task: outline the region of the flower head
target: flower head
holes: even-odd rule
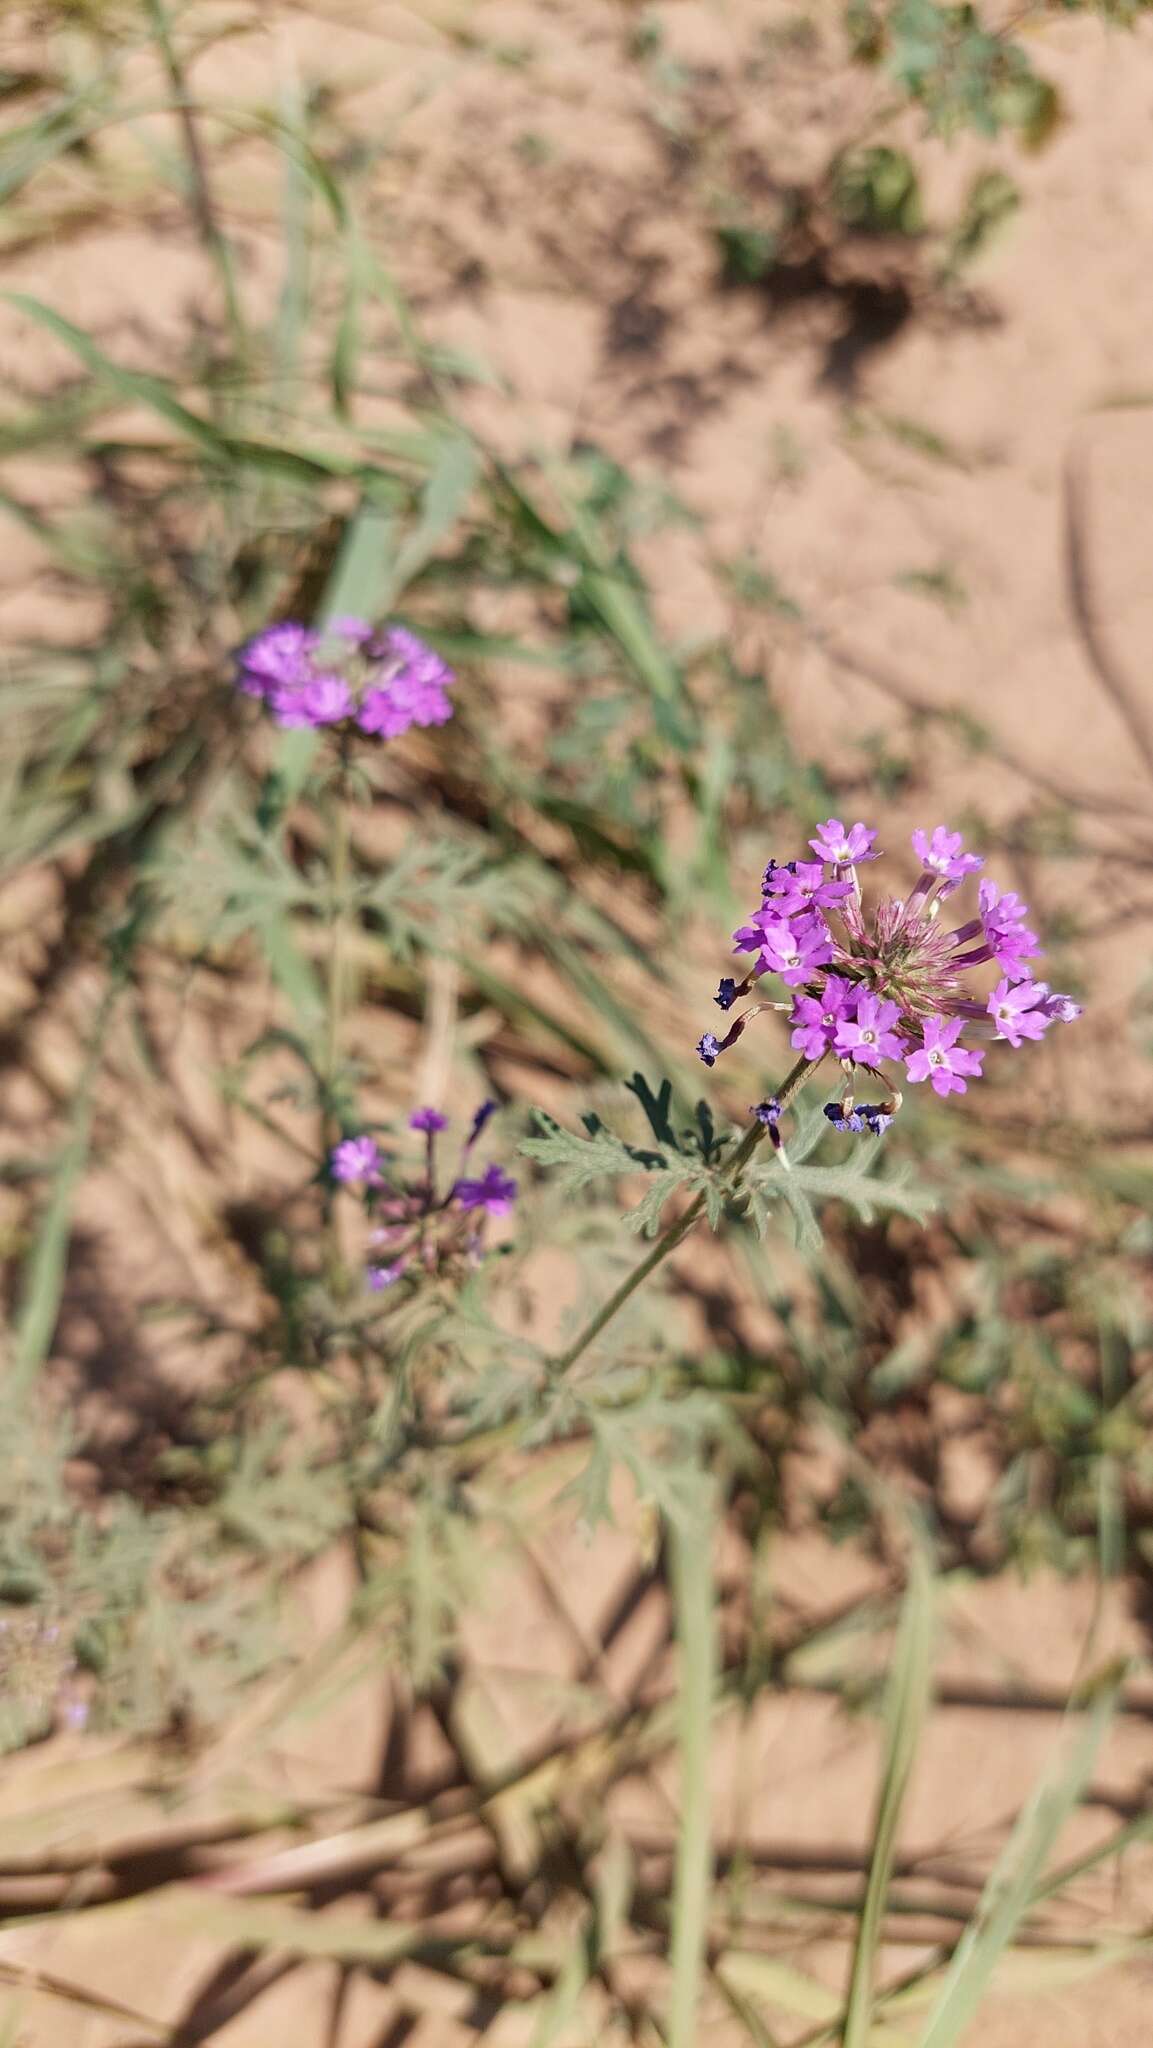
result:
[[[839,819],[831,818],[818,827],[816,836],[808,842],[820,861],[840,866],[852,865],[880,857],[872,849],[878,833],[859,822],[847,830]]]
[[[941,897],[952,892],[968,874],[977,871],[985,864],[982,856],[964,853],[961,833],[950,832],[943,825],[937,825],[930,838],[922,829],[912,833],[912,846],[926,874],[939,880]]]
[[[815,909],[833,906],[852,894],[852,883],[836,879],[826,879],[823,862],[794,862],[786,869],[779,870],[771,886],[766,889],[766,908],[770,907],[776,916],[792,917]]]
[[[1024,923],[1029,909],[1014,892],[1002,892],[992,880],[982,880],[979,889],[980,922],[987,951],[984,957],[991,957],[1012,980],[1020,980],[1027,976],[1026,960],[1035,956],[1038,948],[1037,936]]]
[[[788,1009],[792,1045],[809,1061],[839,1059],[850,1085],[826,1114],[840,1129],[883,1132],[901,1103],[895,1087],[886,1101],[854,1107],[851,1083],[854,1068],[879,1071],[884,1061],[903,1061],[910,1081],[929,1080],[938,1095],[961,1094],[982,1069],[984,1050],[961,1042],[962,1028],[1015,1045],[1041,1038],[1053,1022],[1072,1022],[1081,1014],[1077,1001],[1030,977],[1027,963],[1038,947],[1021,898],[985,878],[978,885],[978,914],[950,930],[940,914],[943,903],[983,865],[983,857],[965,851],[960,835],[941,825],[912,834],[921,874],[905,898],[885,897],[867,910],[853,867],[876,858],[873,828],[829,818],[809,843],[817,861],[769,861],[763,875],[761,906],[733,935],[735,949],[754,957],[743,981],[722,978],[716,1001],[728,1013],[760,976],[774,973],[794,992],[791,1003],[755,1001],[733,1014],[723,1037],[706,1030],[697,1046],[698,1056],[711,1068],[761,1009]],[[966,984],[966,969],[996,961],[1002,977],[991,997]]]
[[[329,1164],[332,1177],[339,1182],[346,1183],[361,1181],[371,1185],[379,1184],[381,1177],[381,1155],[376,1141],[368,1135],[347,1137],[338,1143],[331,1152]]]
[[[952,1092],[966,1093],[967,1078],[980,1075],[985,1051],[963,1047],[958,1043],[963,1026],[962,1018],[927,1018],[923,1027],[923,1044],[908,1056],[905,1063],[906,1077],[915,1084],[929,1078],[937,1095],[946,1096]]]
[[[388,739],[397,738],[411,727],[444,724],[453,714],[448,692],[454,674],[438,654],[406,628],[388,625],[379,628],[358,617],[338,617],[320,631],[289,620],[266,628],[239,649],[237,685],[246,694],[264,699],[274,720],[284,728],[355,726],[363,733]]]
[[[1026,1040],[1040,1040],[1054,1019],[1045,1011],[1044,1004],[1048,991],[1044,984],[1026,980],[1011,984],[1007,978],[1002,978],[988,999],[987,1010],[996,1025],[995,1036],[1016,1048]]]
[[[447,1128],[448,1119],[439,1111],[433,1107],[422,1107],[414,1111],[409,1118],[409,1129],[422,1132],[430,1135],[442,1131]]]
[[[884,1000],[876,994],[866,993],[859,996],[854,1014],[838,1023],[833,1042],[834,1051],[854,1062],[876,1070],[883,1058],[901,1058],[905,1050],[905,1042],[894,1028],[900,1018],[900,1008],[896,1002]]]
[[[792,918],[778,914],[773,906],[767,905],[750,919],[750,925],[734,933],[734,942],[741,951],[757,951],[753,974],[776,971],[787,985],[798,985],[808,980],[816,968],[832,959],[834,949],[824,919],[811,913]]]
[[[464,1210],[484,1209],[491,1216],[502,1217],[510,1214],[518,1191],[518,1184],[497,1165],[490,1165],[480,1178],[458,1180],[453,1191],[454,1198]]]
[[[830,973],[825,979],[819,998],[800,994],[794,998],[790,1022],[795,1026],[791,1034],[791,1044],[809,1058],[818,1058],[832,1049],[839,1025],[854,1014],[859,994],[859,986]]]

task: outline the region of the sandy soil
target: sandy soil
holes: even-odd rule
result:
[[[916,728],[935,810],[986,820],[1007,839],[1012,879],[1051,917],[1073,910],[1093,988],[1093,1069],[1130,1074],[1130,1008],[1147,949],[1153,702],[1143,670],[1153,621],[1143,517],[1153,486],[1148,350],[1153,52],[1148,24],[1123,35],[1087,19],[1053,23],[1037,38],[1037,60],[1059,86],[1070,117],[1046,152],[1028,160],[1003,147],[1025,205],[956,292],[935,289],[918,254],[886,245],[841,254],[831,282],[782,306],[757,287],[721,290],[712,224],[719,196],[753,207],[781,183],[815,174],[861,115],[857,81],[829,86],[834,22],[805,37],[785,7],[675,3],[658,10],[664,40],[647,61],[624,61],[634,15],[598,0],[421,11],[365,0],[357,9],[270,10],[264,28],[205,55],[196,77],[204,95],[259,102],[291,72],[330,86],[352,135],[390,140],[370,187],[369,231],[414,298],[430,335],[478,353],[498,378],[463,401],[469,418],[507,452],[566,449],[585,438],[670,485],[700,519],[640,545],[665,630],[689,644],[728,634],[767,670],[804,744],[866,797],[865,736],[903,743],[910,713],[962,706],[991,736],[979,755]],[[405,1963],[385,1982],[314,1959],[265,1970],[163,1896],[134,1918],[4,1932],[0,1961],[83,1984],[178,2034],[76,2013],[58,1997],[22,1996],[16,2030],[23,2048],[125,2048],[151,2038],[255,2048],[448,2048],[479,2039],[506,2048],[531,2041],[534,2015],[472,2013],[449,1979]],[[238,1285],[234,1256],[206,1222],[222,1180],[241,1201],[278,1162],[226,1117],[206,1077],[232,1044],[229,1016],[202,1004],[187,1014],[172,1071],[185,1095],[183,1141],[127,1123],[84,1189],[78,1216],[81,1255],[58,1356],[115,1451],[116,1421],[188,1363],[138,1339],[133,1305],[168,1283],[217,1296]],[[941,1702],[921,1757],[903,1845],[911,1875],[950,1904],[969,1903],[1007,1821],[1055,1748],[1058,1699],[1090,1623],[1091,1588],[1048,1579],[950,1588]],[[608,1620],[637,1571],[637,1533],[627,1521],[589,1549],[565,1526],[470,1631],[461,1699],[490,1772],[546,1739],[556,1720],[539,1680],[589,1678],[611,1701],[670,1677],[666,1611],[654,1588],[616,1634]],[[723,1716],[716,1755],[717,1838],[755,1853],[802,1897],[857,1876],[876,1772],[876,1726],[838,1712],[814,1678],[749,1717]],[[143,221],[137,201],[114,228],[84,226],[9,258],[9,283],[92,325],[125,360],[152,361],[186,331],[205,283],[198,249],[170,211]],[[378,1793],[389,1767],[434,1780],[444,1735],[373,1672],[321,1716],[234,1765],[237,1779],[262,1796]],[[1091,1980],[995,1991],[966,2048],[1133,2048],[1148,2035],[1149,1964],[1124,1958]],[[1070,1856],[1147,1800],[1151,1695],[1137,1690],[1102,1754],[1092,1800],[1059,1845]],[[7,532],[0,572],[0,634],[68,636],[84,621],[25,531]],[[70,1087],[76,1028],[92,1000],[81,974],[66,986],[60,1028],[6,1084],[5,1112],[22,1144]],[[606,1815],[658,1893],[665,1880],[676,1788],[662,1762],[607,1788]],[[797,1618],[813,1621],[873,1582],[871,1567],[798,1532],[773,1562]],[[66,1739],[4,1769],[0,1804],[21,1816],[76,1798],[88,1751]],[[52,886],[37,880],[6,900],[5,1002],[18,1017],[40,965]],[[257,280],[268,266],[268,169],[242,151],[225,201]],[[1153,1891],[1149,1851],[1133,1849],[1117,1895],[1085,1884],[1069,1922],[1146,1925]],[[715,562],[746,556],[774,575],[804,619],[752,617],[727,596]],[[0,369],[28,390],[66,362],[8,308],[0,316]],[[780,1959],[836,1987],[846,1955],[802,1918]],[[850,283],[907,290],[909,311],[883,336],[854,315]],[[333,1559],[307,1588],[311,1626],[333,1628],[350,1595],[344,1560]],[[1060,1047],[1043,1070],[1040,1100],[1087,1099],[1089,1064]],[[930,207],[945,215],[976,156],[930,151]],[[1076,826],[1081,856],[1041,861],[1033,850],[1037,817]],[[895,1974],[927,1954],[943,1923],[925,1915],[885,1963]],[[1118,1601],[1097,1644],[1144,1651],[1144,1637]],[[18,480],[56,503],[78,488],[64,469]],[[227,1745],[205,1765],[206,1804],[233,1763]],[[127,1116],[134,1055],[125,1042],[114,1062]],[[784,2005],[765,2009],[788,2043],[805,2027]],[[411,1060],[415,1035],[393,1019],[388,1044]],[[114,1751],[136,1789],[152,1760]],[[718,2006],[702,2039],[737,2041]],[[75,1839],[75,1815],[48,1826],[55,1844]],[[587,2017],[562,2042],[604,2039]],[[919,821],[898,799],[887,830]],[[963,595],[935,603],[926,575]],[[370,1891],[353,1910],[388,1912]]]

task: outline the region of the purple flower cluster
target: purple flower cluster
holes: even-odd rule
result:
[[[775,973],[793,994],[787,1003],[756,1003],[735,1017],[724,1037],[707,1031],[697,1045],[698,1056],[709,1066],[739,1038],[752,1016],[765,1006],[789,1011],[792,1045],[810,1061],[833,1056],[845,1071],[845,1092],[825,1113],[837,1129],[881,1133],[901,1101],[895,1087],[881,1104],[853,1106],[852,1079],[858,1067],[879,1074],[882,1061],[901,1062],[910,1083],[928,1081],[939,1096],[966,1092],[968,1080],[980,1075],[986,1051],[961,1040],[966,1028],[1016,1047],[1040,1039],[1054,1022],[1072,1022],[1081,1006],[1030,975],[1039,945],[1020,897],[983,878],[978,885],[978,915],[949,930],[941,924],[941,905],[984,864],[983,857],[964,851],[961,835],[941,826],[911,835],[921,873],[906,898],[882,900],[866,917],[858,866],[877,857],[876,832],[859,822],[847,830],[839,819],[829,819],[808,843],[816,859],[769,863],[763,876],[761,907],[734,934],[735,950],[754,956],[743,981],[723,978],[715,1001],[727,1014],[765,973]],[[965,969],[993,963],[1001,976],[989,997],[979,997],[964,978]]]
[[[284,728],[346,726],[376,738],[395,739],[412,726],[426,727],[445,723],[453,714],[447,691],[454,680],[452,671],[434,651],[409,630],[399,626],[374,627],[365,620],[343,616],[322,630],[284,621],[259,631],[238,653],[238,682],[241,691],[264,702],[276,723]]]
[[[375,1138],[363,1133],[347,1136],[332,1149],[328,1163],[331,1179],[345,1185],[359,1185],[374,1226],[370,1243],[387,1257],[368,1266],[368,1285],[376,1292],[392,1286],[406,1274],[447,1272],[462,1262],[475,1266],[482,1257],[485,1220],[510,1216],[518,1193],[517,1182],[494,1163],[474,1177],[464,1173],[473,1147],[498,1105],[489,1099],[477,1109],[461,1149],[458,1174],[446,1186],[438,1185],[436,1143],[449,1121],[436,1107],[423,1106],[411,1113],[408,1127],[425,1138],[423,1169],[417,1176],[396,1172]]]

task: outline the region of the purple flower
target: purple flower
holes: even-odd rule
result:
[[[763,1101],[753,1107],[750,1113],[759,1122],[771,1131],[775,1131],[782,1113],[779,1100],[775,1097]]]
[[[376,1141],[368,1135],[349,1137],[339,1142],[332,1150],[329,1163],[332,1177],[342,1183],[361,1181],[376,1185],[380,1180],[381,1155]]]
[[[830,1102],[824,1105],[823,1113],[837,1131],[858,1133],[865,1128],[863,1111],[855,1109],[848,1110],[839,1102]]]
[[[292,688],[303,684],[311,674],[311,655],[320,638],[315,631],[295,622],[282,622],[265,628],[250,639],[239,651],[240,686],[247,694],[265,696],[273,686]]]
[[[414,726],[435,726],[452,717],[452,707],[447,692],[454,676],[441,657],[407,629],[395,626],[376,627],[357,617],[343,616],[332,620],[322,632],[288,620],[262,630],[241,648],[238,655],[238,686],[247,694],[263,698],[276,722],[284,728],[326,727],[354,718],[363,732],[390,739]]]
[[[818,861],[769,862],[764,871],[761,906],[732,936],[736,950],[756,956],[743,982],[722,978],[717,1005],[727,1012],[758,976],[774,971],[795,991],[789,1018],[792,1045],[813,1062],[828,1056],[877,1071],[884,1060],[904,1060],[911,1081],[930,1080],[937,1094],[966,1093],[966,1078],[980,1074],[985,1054],[959,1043],[964,1019],[991,1017],[997,1037],[1015,1046],[1040,1038],[1053,1021],[1073,1022],[1081,1013],[1078,1002],[1031,978],[1027,963],[1038,945],[1020,898],[986,879],[978,883],[979,914],[951,930],[940,914],[942,904],[984,861],[964,850],[961,836],[942,825],[912,834],[922,871],[905,898],[886,897],[866,910],[856,876],[844,879],[850,867],[875,858],[875,831],[859,822],[849,828],[836,818],[825,821],[809,844]],[[896,1090],[888,1101],[851,1108],[831,1104],[825,1114],[841,1128],[882,1134],[900,1105]],[[723,1037],[707,1031],[698,1043],[698,1055],[710,1068],[762,1009],[785,1009],[780,1002],[759,1002],[734,1018]],[[991,999],[965,985],[965,969],[996,959],[1002,978]]]
[[[994,1037],[1006,1041],[1016,1049],[1026,1040],[1036,1041],[1042,1038],[1053,1019],[1044,1008],[1047,986],[1027,979],[1012,985],[1007,978],[1002,978],[988,999],[987,1009],[997,1028]]]
[[[985,1052],[968,1049],[958,1044],[964,1020],[958,1018],[928,1017],[923,1026],[923,1044],[906,1057],[905,1068],[909,1082],[917,1083],[929,1078],[935,1092],[940,1096],[966,1092],[966,1078],[980,1074]]]
[[[1040,1002],[1038,1006],[1051,1021],[1073,1022],[1082,1015],[1082,1006],[1068,995],[1049,991],[1047,984],[1036,982],[1035,987],[1043,992]]]
[[[925,871],[939,879],[942,885],[939,893],[943,897],[951,893],[968,875],[984,866],[984,857],[962,852],[963,841],[960,833],[950,832],[942,825],[938,825],[929,838],[922,829],[912,833],[912,846]]]
[[[853,893],[850,881],[826,880],[822,862],[803,863],[799,862],[780,872],[780,879],[775,879],[767,895],[775,913],[790,918],[826,906],[833,907]]]
[[[827,927],[817,914],[790,920],[778,917],[766,908],[754,915],[750,925],[734,934],[734,942],[740,951],[760,947],[755,969],[757,973],[778,972],[786,985],[795,986],[807,981],[817,967],[832,960],[834,951]]]
[[[446,692],[454,679],[452,671],[433,650],[404,628],[394,627],[377,636],[370,644],[369,651],[379,664],[376,683],[365,694],[358,721],[362,730],[389,738],[397,737],[412,726],[426,727],[446,722],[452,715],[452,707]]]
[[[839,819],[831,818],[818,826],[816,836],[808,842],[821,861],[841,866],[852,865],[880,857],[872,849],[877,833],[859,821],[847,830]]]
[[[905,1042],[893,1028],[899,1020],[900,1010],[897,1003],[884,1000],[871,992],[859,996],[854,1017],[844,1019],[837,1025],[833,1041],[833,1049],[837,1054],[851,1058],[854,1063],[875,1069],[882,1058],[901,1058],[905,1051]]]
[[[339,723],[352,714],[354,700],[349,685],[339,674],[323,672],[314,676],[300,691],[300,702],[305,721],[309,726],[318,727]]]
[[[840,1023],[849,1017],[858,994],[858,986],[831,974],[827,976],[820,997],[798,995],[794,1000],[790,1021],[794,1027],[791,1036],[791,1045],[811,1059],[818,1058],[831,1049]]]
[[[517,1194],[517,1182],[496,1165],[490,1165],[479,1179],[458,1179],[453,1190],[453,1195],[461,1208],[467,1210],[482,1208],[491,1216],[503,1217],[510,1214]]]
[[[448,1119],[434,1107],[422,1107],[413,1112],[409,1119],[409,1128],[415,1131],[420,1131],[431,1135],[447,1128]]]
[[[366,1276],[369,1288],[374,1292],[387,1290],[402,1276],[408,1263],[406,1259],[399,1259],[395,1263],[368,1267]]]
[[[1014,892],[1002,892],[992,880],[982,880],[979,889],[980,922],[989,954],[1011,979],[1019,980],[1027,977],[1026,960],[1037,953],[1038,937],[1024,923],[1028,908]]]

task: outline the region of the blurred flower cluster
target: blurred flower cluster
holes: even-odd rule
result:
[[[477,1110],[460,1151],[457,1172],[445,1182],[438,1168],[438,1141],[449,1121],[437,1108],[420,1107],[409,1117],[409,1128],[424,1138],[423,1166],[417,1173],[406,1172],[384,1154],[374,1136],[348,1135],[332,1149],[329,1173],[337,1183],[359,1187],[373,1225],[369,1244],[379,1256],[367,1269],[368,1286],[378,1291],[393,1286],[405,1276],[450,1274],[479,1264],[484,1255],[486,1222],[511,1215],[518,1185],[497,1163],[477,1172],[469,1172],[473,1148],[498,1104],[486,1100]]]
[[[277,725],[284,727],[340,727],[373,737],[393,740],[413,726],[425,727],[446,723],[453,713],[447,692],[455,677],[437,653],[404,627],[394,625],[376,627],[357,617],[340,617],[322,630],[284,621],[261,630],[239,651],[237,681],[242,692],[263,701]]]

